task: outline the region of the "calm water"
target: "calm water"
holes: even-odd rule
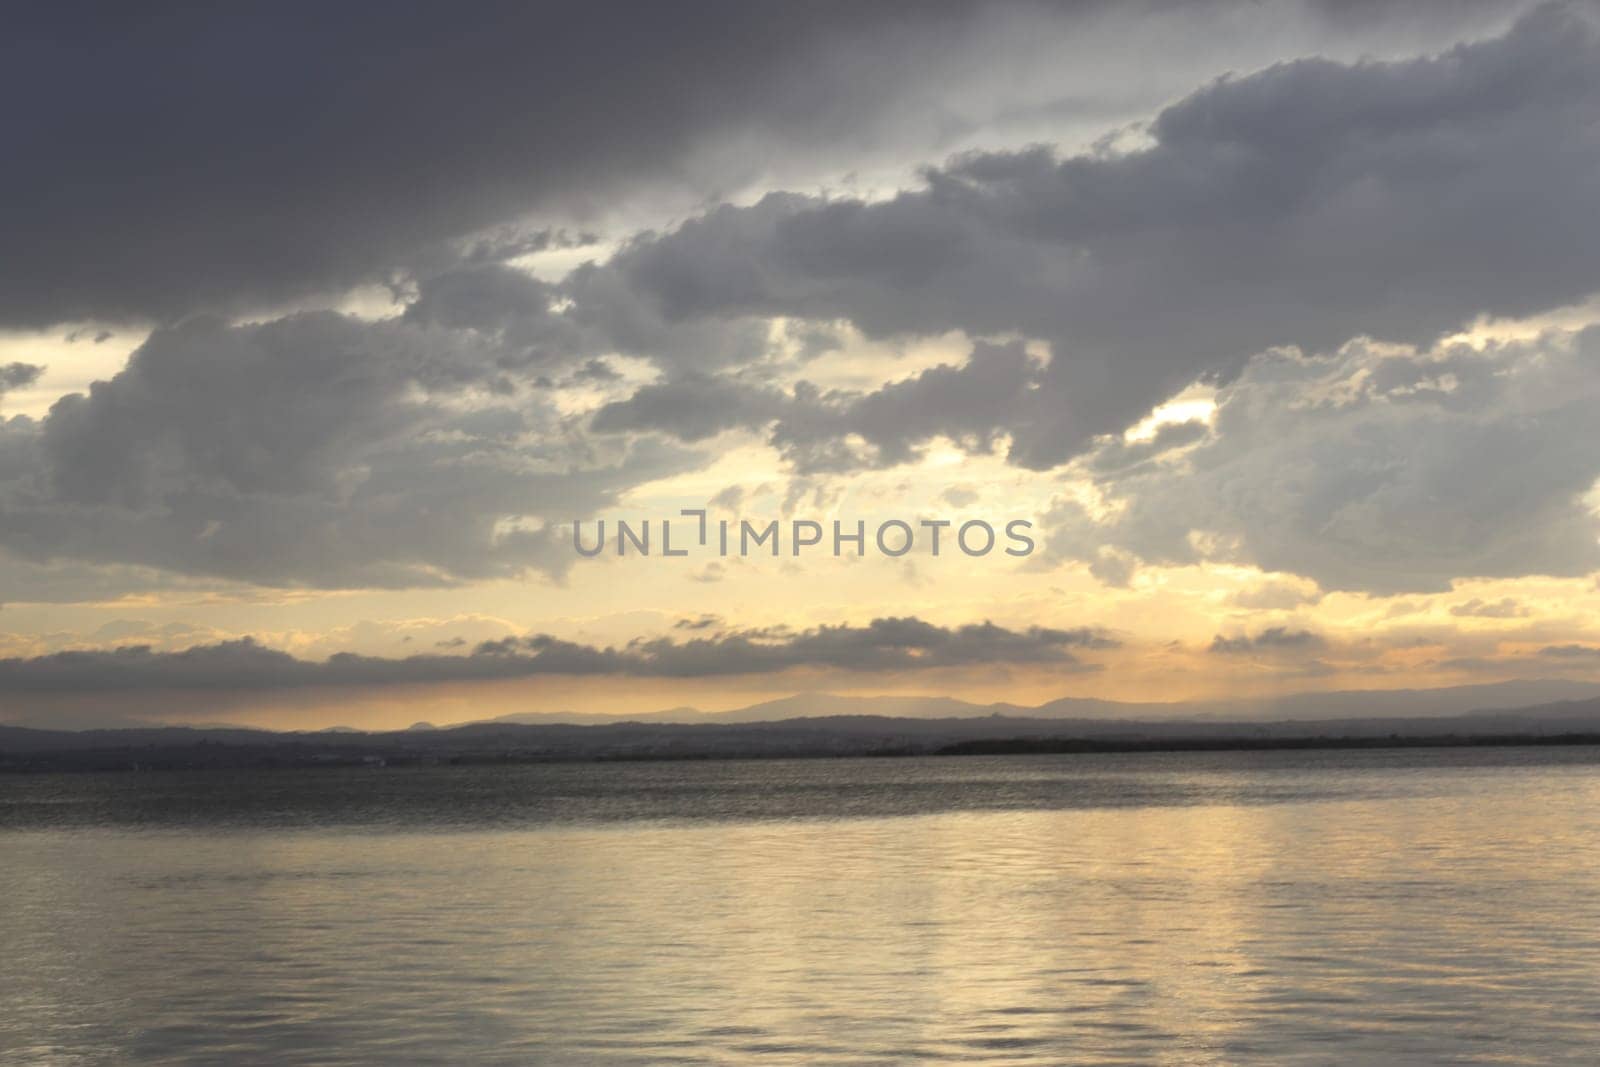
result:
[[[1600,1052],[1600,750],[1518,750],[1032,757],[0,778],[0,1064],[34,1063],[1070,1063],[1191,1064],[1588,1063]]]

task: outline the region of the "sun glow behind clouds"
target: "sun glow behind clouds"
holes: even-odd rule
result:
[[[1145,418],[1126,431],[1124,439],[1130,442],[1152,440],[1163,426],[1191,422],[1211,423],[1217,410],[1215,388],[1201,383],[1190,387],[1155,409]]]

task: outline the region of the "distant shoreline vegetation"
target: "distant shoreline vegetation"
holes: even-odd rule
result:
[[[1031,520],[1016,518],[993,523],[984,519],[886,519],[869,527],[867,520],[851,520],[773,519],[761,522],[721,519],[712,524],[705,509],[683,509],[679,517],[695,521],[681,524],[675,541],[671,519],[612,520],[614,555],[686,557],[695,549],[711,549],[718,557],[744,557],[764,553],[777,557],[786,549],[791,557],[820,554],[865,556],[870,549],[892,559],[917,551],[936,557],[953,550],[967,557],[985,557],[998,550],[1011,557],[1027,557],[1035,550]],[[578,555],[593,558],[607,551],[607,519],[598,519],[586,537],[582,520],[573,520],[573,546]],[[652,526],[660,531],[652,546]]]
[[[1260,737],[1091,738],[1067,736],[1002,736],[916,741],[864,736],[850,737],[790,726],[778,736],[748,737],[746,744],[732,743],[726,735],[702,740],[653,734],[641,744],[589,735],[589,744],[572,745],[570,736],[552,745],[499,732],[459,738],[453,743],[441,744],[453,731],[440,731],[424,739],[401,732],[335,740],[261,732],[257,738],[244,738],[253,731],[236,731],[228,740],[175,738],[163,727],[150,731],[169,735],[140,744],[127,736],[144,731],[107,731],[122,736],[103,744],[63,747],[0,748],[0,774],[142,771],[424,767],[576,763],[1109,754],[1585,746],[1600,747],[1600,732],[1446,734],[1322,735]],[[576,727],[576,731],[605,731],[606,727]]]

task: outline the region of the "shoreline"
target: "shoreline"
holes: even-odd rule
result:
[[[232,745],[202,741],[182,746],[116,747],[0,753],[0,774],[123,773],[364,768],[375,771],[406,768],[568,764],[855,759],[944,758],[1019,755],[1076,755],[1472,748],[1573,747],[1600,746],[1600,731],[1572,731],[1557,733],[1356,736],[1136,738],[1100,739],[1066,736],[972,738],[938,745],[861,745],[853,748],[815,747],[737,751],[691,750],[648,752],[599,752],[467,751],[436,753],[386,749],[380,745],[332,752],[311,750],[302,742]]]

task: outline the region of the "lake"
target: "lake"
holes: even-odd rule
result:
[[[1587,747],[548,765],[0,777],[0,1063],[1015,1064],[1593,1064],[1600,1044],[1600,750]]]

